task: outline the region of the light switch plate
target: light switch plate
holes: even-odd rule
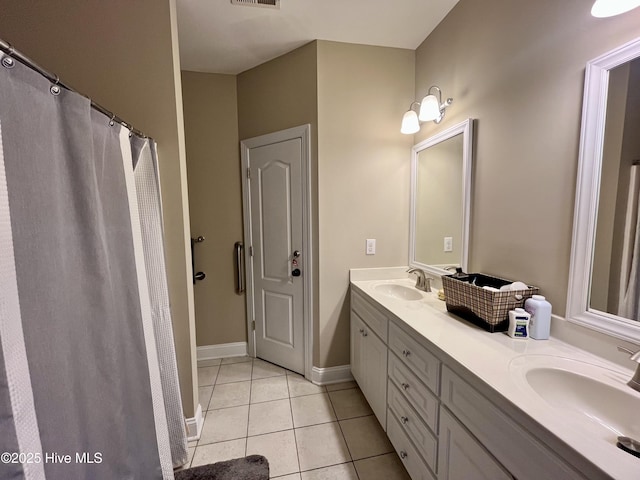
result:
[[[452,252],[453,250],[453,237],[444,237],[444,252]]]
[[[376,252],[376,239],[367,239],[366,242],[366,255],[374,255]]]

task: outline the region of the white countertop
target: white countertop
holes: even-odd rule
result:
[[[638,408],[636,418],[640,418],[640,394],[630,389],[625,383],[634,372],[553,338],[548,340],[514,339],[503,333],[490,333],[447,312],[444,301],[437,300],[436,293],[424,294],[424,300],[410,301],[394,299],[375,290],[375,286],[389,282],[414,287],[415,281],[407,277],[406,266],[386,269],[363,269],[351,270],[351,283],[436,347],[488,385],[497,393],[516,406],[545,429],[613,478],[640,480],[640,460],[616,447],[617,435],[581,414],[574,411],[565,411],[551,406],[523,383],[513,371],[513,362],[525,355],[550,355],[578,360],[603,367],[612,371],[612,377],[618,380],[620,389],[638,397]]]

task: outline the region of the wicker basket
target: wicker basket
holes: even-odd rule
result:
[[[538,287],[529,286],[527,290],[503,291],[496,292],[482,288],[484,286],[490,286],[496,288],[512,283],[511,281],[476,273],[471,273],[459,278],[449,275],[442,276],[443,285],[447,310],[481,327],[490,332],[507,331],[509,322],[507,313],[517,307],[523,307],[525,300],[538,292]]]

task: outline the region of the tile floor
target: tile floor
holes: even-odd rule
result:
[[[262,454],[269,460],[271,477],[286,480],[410,480],[385,434],[356,384],[351,382],[321,387],[308,382],[301,376],[264,361],[247,357],[238,357],[208,361],[198,367],[200,401],[205,419],[200,440],[189,444],[192,467],[252,454]]]

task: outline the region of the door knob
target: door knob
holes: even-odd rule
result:
[[[291,273],[293,277],[299,277],[301,274],[301,270],[297,268],[294,268]]]
[[[205,279],[206,278],[206,274],[203,272],[198,272],[194,274],[194,278],[196,281],[200,281]]]

